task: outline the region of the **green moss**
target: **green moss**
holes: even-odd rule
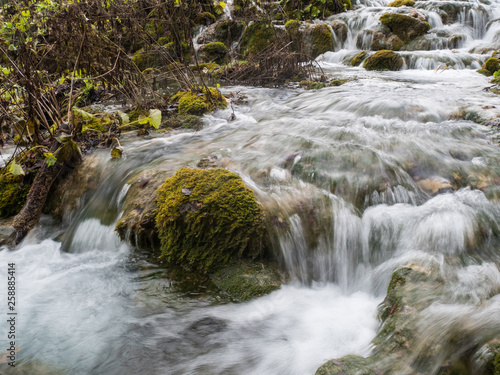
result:
[[[424,22],[416,18],[400,14],[394,13],[384,13],[379,19],[381,23],[385,26],[394,34],[399,37],[402,41],[406,42],[424,34],[430,29],[430,25],[426,22]]]
[[[347,82],[349,80],[347,79],[334,79],[328,82],[323,82],[313,81],[303,80],[299,82],[299,87],[306,89],[320,89],[326,87],[339,86]]]
[[[415,2],[414,0],[396,0],[388,4],[388,7],[397,7],[406,6],[410,7],[414,6]]]
[[[355,355],[348,355],[339,359],[331,360],[327,362],[323,365],[316,371],[316,375],[337,375],[341,374],[348,375],[377,375],[381,373],[370,368],[370,359]]]
[[[210,62],[206,63],[200,63],[199,66],[201,70],[205,69],[205,68],[210,71],[216,70],[216,69],[220,68],[220,65],[214,62]],[[191,67],[192,69],[196,69],[196,65],[192,65]]]
[[[21,180],[19,176],[5,175],[0,175],[0,218],[10,217],[17,214],[23,207],[31,185],[26,184],[20,185]]]
[[[202,272],[208,272],[216,269],[239,257],[259,256],[263,254],[262,244],[264,236],[264,228],[261,208],[257,203],[252,191],[246,187],[238,175],[223,169],[197,169],[181,168],[158,189],[156,226],[161,243],[162,256],[169,262],[189,266]]]
[[[491,76],[494,74],[489,71],[489,70],[483,68],[476,71],[476,72],[483,75],[487,76]]]
[[[218,63],[223,63],[226,59],[227,54],[228,50],[224,43],[220,42],[209,43],[204,45],[201,49],[202,54],[204,59],[211,62],[214,61]]]
[[[316,24],[311,27],[310,31],[310,35],[312,42],[312,49],[311,54],[314,58],[328,51],[333,50],[333,35],[328,25],[324,24]]]
[[[393,71],[401,69],[403,65],[403,58],[398,54],[391,50],[380,50],[375,53],[364,61],[363,67],[368,70],[389,70]]]
[[[499,70],[500,70],[500,59],[496,57],[492,57],[485,61],[484,68],[492,74]]]
[[[243,56],[247,56],[261,52],[273,43],[275,36],[272,24],[268,23],[264,21],[255,21],[245,29],[241,42],[241,47],[240,49]]]
[[[342,7],[344,11],[346,11],[351,10],[352,7],[351,0],[338,0],[338,2]]]
[[[226,43],[230,43],[238,40],[246,26],[246,22],[241,21],[228,20],[230,21],[225,21],[215,24],[215,36],[216,40]]]
[[[210,25],[210,24],[215,22],[216,21],[216,17],[212,14],[208,12],[202,12],[197,15],[195,21],[197,24],[204,25]]]
[[[296,31],[300,28],[301,24],[301,22],[297,20],[290,20],[285,23],[285,29],[289,31]]]
[[[496,356],[495,358],[494,365],[494,375],[500,375],[500,351]]]
[[[365,58],[367,56],[368,52],[366,51],[362,51],[359,53],[351,60],[350,65],[353,66],[359,66]]]
[[[197,91],[179,91],[169,100],[172,102],[179,102],[178,112],[181,116],[187,114],[194,115],[200,115],[214,110],[218,108],[224,108],[227,106],[227,102],[224,96],[216,89],[212,87],[208,87],[211,96],[207,95],[207,89],[199,87]]]
[[[181,118],[181,124],[182,128],[186,129],[201,130],[203,126],[203,121],[200,117],[193,115],[186,115]]]
[[[239,301],[245,301],[268,294],[280,288],[283,279],[277,270],[277,264],[266,262],[262,263],[260,262],[256,263],[246,260],[239,260],[241,261],[233,262],[210,276],[211,281],[220,289]]]

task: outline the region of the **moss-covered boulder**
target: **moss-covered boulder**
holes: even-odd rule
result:
[[[181,168],[175,175],[167,179],[158,191],[156,225],[161,244],[162,255],[166,261],[190,267],[201,272],[211,272],[240,257],[248,258],[265,256],[265,234],[262,210],[256,201],[252,191],[246,187],[238,175],[223,169],[197,169]]]
[[[493,74],[497,71],[500,70],[500,59],[496,57],[490,57],[485,63],[483,67],[486,70],[492,74]]]
[[[361,51],[350,61],[350,65],[353,66],[359,66],[363,61],[366,57],[368,53],[368,51]]]
[[[316,371],[315,375],[336,375],[340,374],[345,375],[378,375],[382,373],[379,369],[375,368],[371,368],[371,361],[368,359],[360,356],[354,355],[348,355],[339,359],[334,359],[329,361],[324,364]]]
[[[395,0],[388,4],[388,7],[398,7],[405,6],[412,7],[415,5],[415,1],[413,0]]]
[[[398,70],[402,67],[404,62],[402,57],[394,51],[390,50],[381,50],[376,52],[365,60],[363,64],[363,67],[368,70],[387,70],[394,71]]]
[[[18,176],[8,175],[4,174],[0,176],[0,218],[4,218],[16,215],[25,204],[27,195],[30,189],[30,185],[22,182],[22,179]]]
[[[212,87],[205,88],[200,87],[195,90],[178,91],[176,94],[171,97],[170,101],[174,103],[178,103],[178,115],[201,115],[212,111],[219,108],[225,108],[227,105],[227,100],[218,90]]]
[[[216,21],[216,17],[212,14],[209,12],[202,12],[198,14],[195,19],[195,22],[200,25],[209,25],[215,22]]]
[[[494,74],[489,71],[489,70],[483,68],[481,69],[476,70],[476,72],[485,76],[491,76]]]
[[[307,27],[306,31],[304,47],[304,52],[314,58],[328,51],[333,51],[333,35],[329,26],[326,24],[320,23],[322,24],[315,24]]]
[[[211,42],[213,43],[208,43],[204,45],[200,48],[200,55],[204,61],[213,62],[220,64],[224,63],[227,59],[227,54],[228,50],[225,44],[221,42]]]
[[[286,0],[284,2],[284,10],[287,18],[298,19],[305,19],[325,18],[335,14],[350,10],[351,8],[351,0],[303,0],[299,2]]]
[[[240,46],[240,51],[243,56],[247,56],[261,52],[271,45],[275,39],[275,34],[274,30],[273,25],[264,21],[255,21],[246,28],[243,35]]]
[[[429,31],[430,27],[429,23],[425,21],[421,21],[420,19],[400,14],[394,13],[384,13],[379,19],[382,24],[386,27],[394,34],[399,37],[402,41],[407,42],[419,36],[423,35]]]

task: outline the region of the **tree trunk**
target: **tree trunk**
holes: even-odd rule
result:
[[[33,229],[38,223],[50,189],[54,181],[62,168],[58,163],[50,167],[49,168],[45,163],[38,173],[28,194],[26,202],[24,206],[21,210],[15,217],[13,222],[13,226],[15,230],[15,244],[20,243],[31,229]]]

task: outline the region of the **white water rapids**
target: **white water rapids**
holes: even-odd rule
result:
[[[370,342],[378,331],[377,306],[384,298],[392,271],[408,263],[438,269],[445,282],[447,292],[424,312],[430,317],[421,324],[424,334],[452,332],[455,326],[468,322],[477,342],[500,333],[500,240],[500,151],[496,129],[470,121],[479,115],[490,118],[500,114],[498,96],[483,90],[489,79],[471,70],[476,52],[441,50],[408,52],[407,70],[396,72],[369,72],[340,64],[347,53],[355,53],[355,34],[335,51],[324,55],[323,64],[326,73],[352,79],[344,85],[315,91],[237,87],[224,87],[223,92],[242,91],[248,96],[248,104],[235,105],[236,121],[229,122],[231,108],[206,115],[203,131],[124,139],[124,157],[119,161],[109,160],[108,152],[95,152],[102,170],[96,194],[87,197],[81,210],[69,216],[63,228],[46,217],[17,249],[0,248],[0,314],[5,311],[7,263],[16,263],[18,286],[18,366],[13,371],[0,362],[0,374],[193,374],[312,375],[324,361],[348,354],[370,355]],[[186,288],[169,278],[169,270],[151,264],[146,255],[119,241],[113,230],[119,216],[129,176],[156,164],[172,170],[195,165],[204,155],[217,154],[222,165],[240,174],[262,204],[289,218],[290,228],[278,232],[276,244],[282,254],[281,264],[291,273],[292,281],[270,295],[245,303],[234,303],[204,288]],[[466,13],[458,21],[470,48],[496,41],[498,2],[483,5],[471,1],[472,9],[484,9],[487,19]],[[363,29],[383,4],[368,4],[338,17],[347,19],[351,35]],[[463,64],[439,73],[429,70],[440,64],[439,58],[453,58]],[[0,331],[0,348],[7,349],[5,322]],[[452,116],[463,110],[468,116]],[[422,2],[430,15],[433,8]],[[433,28],[449,27],[434,23]]]

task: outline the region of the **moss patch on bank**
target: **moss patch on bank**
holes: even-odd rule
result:
[[[205,88],[200,87],[196,90],[179,91],[171,97],[170,101],[174,103],[178,101],[178,115],[201,115],[212,111],[219,108],[223,108],[227,107],[227,100],[218,90],[212,87]]]

